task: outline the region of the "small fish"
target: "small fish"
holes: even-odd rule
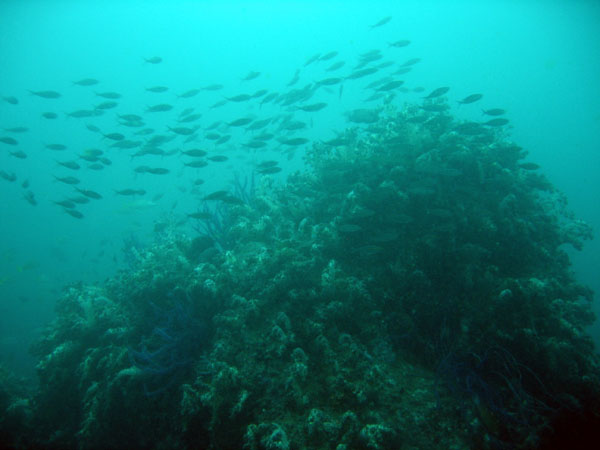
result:
[[[268,144],[267,143],[261,140],[255,140],[252,140],[243,144],[241,144],[245,146],[246,147],[255,149],[264,147]]]
[[[87,166],[88,169],[99,171],[97,170],[103,170],[105,166],[100,163],[94,163]]]
[[[277,166],[272,166],[274,167],[267,167],[258,169],[257,172],[264,175],[269,174],[274,174],[282,171],[282,168]]]
[[[195,96],[202,90],[198,89],[191,89],[187,91],[177,96],[179,97],[177,98],[190,98]]]
[[[49,99],[56,99],[61,97],[61,94],[55,91],[47,90],[43,91],[28,91],[32,94],[42,98]]]
[[[165,86],[153,86],[155,87],[146,88],[145,90],[149,92],[156,93],[162,93],[168,91],[169,88]]]
[[[101,97],[108,99],[112,99],[112,100],[121,98],[122,97],[121,94],[120,94],[116,92],[107,92],[97,93],[96,91],[95,95]]]
[[[58,114],[57,114],[53,112],[44,112],[43,114],[42,112],[42,117],[50,120],[58,118]]]
[[[332,59],[336,56],[338,55],[338,51],[331,51],[322,56],[320,56],[319,61],[326,61]]]
[[[223,162],[228,160],[228,157],[223,155],[216,155],[206,158],[214,162]]]
[[[397,88],[403,85],[405,83],[401,80],[394,80],[386,83],[378,87],[376,90],[380,92],[386,92]]]
[[[10,155],[15,157],[19,159],[25,159],[27,158],[27,154],[21,150],[20,150],[13,152],[9,152]]]
[[[492,116],[497,116],[505,114],[507,112],[503,109],[497,108],[492,108],[494,109],[482,110],[482,114]]]
[[[84,218],[84,216],[82,213],[75,209],[71,209],[63,208],[63,211],[71,216],[75,218],[80,219]]]
[[[30,129],[29,128],[21,126],[17,127],[7,128],[3,129],[8,132],[17,133],[21,133],[26,132]]]
[[[16,181],[17,178],[15,174],[13,173],[8,173],[2,170],[0,170],[0,177],[7,181],[12,182]]]
[[[146,112],[163,112],[170,111],[173,107],[172,105],[168,104],[160,104],[156,105],[150,106],[146,108]]]
[[[297,69],[294,75],[290,81],[287,84],[288,87],[295,85],[299,80],[300,76],[300,71],[301,70]]]
[[[13,96],[6,96],[1,98],[8,103],[13,105],[17,105],[19,102],[17,98]]]
[[[156,168],[148,167],[146,170],[147,173],[158,175],[162,175],[170,173],[170,170],[165,168],[158,167]]]
[[[206,156],[207,152],[203,150],[199,149],[190,149],[192,150],[181,151],[181,154],[192,157],[201,157]]]
[[[214,104],[210,106],[210,109],[214,109],[225,105],[227,103],[227,99],[223,99],[223,100],[218,101],[214,103]]]
[[[69,200],[63,200],[59,201],[53,201],[53,203],[63,207],[63,208],[72,209],[76,207],[76,205],[73,201]]]
[[[495,118],[497,119],[492,119],[488,121],[483,123],[483,125],[494,127],[499,127],[505,125],[509,123],[509,120],[504,118]]]
[[[251,95],[251,98],[259,98],[267,94],[268,90],[266,89],[262,89],[258,90]]]
[[[104,112],[101,110],[78,110],[68,113],[66,113],[67,117],[78,118],[84,118],[97,116],[102,114]]]
[[[402,64],[399,66],[402,67],[402,68],[411,66],[421,61],[421,58],[413,58],[406,61]]]
[[[193,114],[187,115],[178,120],[179,123],[187,123],[196,121],[201,118],[202,114],[198,113],[197,114]]]
[[[34,206],[37,205],[37,201],[36,201],[34,193],[31,191],[29,190],[24,193],[24,197],[27,202]]]
[[[86,124],[86,128],[90,131],[98,133],[102,133],[101,132],[100,128],[92,124]]]
[[[103,102],[95,106],[95,109],[98,110],[102,110],[111,109],[119,105],[118,104],[118,103],[114,101],[105,101],[107,102]]]
[[[29,184],[29,180],[24,180],[21,185],[22,187],[22,188],[26,189],[28,188],[30,183]]]
[[[114,192],[118,195],[128,196],[137,195],[145,195],[146,191],[142,189],[124,189],[122,190],[115,190]]]
[[[138,121],[142,121],[143,119],[142,117],[136,114],[124,114],[122,115],[118,115],[118,118],[125,121],[134,121],[132,122]]]
[[[72,82],[73,85],[84,86],[90,86],[98,84],[100,82],[96,79],[90,78],[85,78],[80,80]]]
[[[309,139],[305,138],[292,138],[290,139],[286,139],[280,142],[283,143],[281,144],[292,146],[297,146],[305,144],[309,142]]]
[[[164,60],[160,57],[158,56],[154,56],[149,58],[144,58],[144,60],[146,63],[153,64],[158,64],[162,62]]]
[[[45,148],[56,151],[61,151],[66,149],[67,147],[66,145],[60,144],[48,144],[44,146],[46,147]]]
[[[190,162],[184,163],[184,166],[195,168],[201,168],[207,166],[208,164],[206,161],[202,160],[196,160]]]
[[[348,79],[356,79],[361,78],[375,73],[379,70],[378,69],[374,67],[369,67],[371,68],[367,68],[359,70],[353,72],[345,78]]]
[[[319,59],[321,55],[322,54],[318,53],[312,56],[306,61],[304,65],[305,67],[311,64]],[[295,72],[298,74],[299,72],[300,71]]]
[[[244,118],[237,119],[231,122],[227,123],[228,126],[238,127],[247,125],[253,121],[254,119],[246,117]]]
[[[56,160],[56,163],[64,167],[68,168],[72,170],[76,170],[80,169],[80,166],[77,162],[73,161],[60,161]]]
[[[1,137],[0,138],[0,142],[9,145],[18,145],[18,141],[15,139],[11,137],[5,136]]]
[[[94,199],[102,199],[102,195],[92,190],[88,190],[84,189],[76,188],[76,190],[85,196]]]
[[[123,134],[114,132],[116,133],[113,133],[103,134],[103,136],[109,139],[117,141],[123,140],[125,137]]]
[[[459,104],[469,104],[475,102],[479,100],[483,97],[483,94],[472,94],[458,101]]]
[[[327,106],[327,103],[321,102],[317,103],[308,105],[299,106],[296,108],[306,112],[314,112],[319,111]]]
[[[227,197],[231,195],[230,194],[229,192],[225,190],[219,190],[207,195],[202,199],[206,201],[222,200]]]
[[[339,61],[332,64],[332,65],[325,69],[325,71],[329,72],[334,71],[339,69],[345,65],[345,62],[343,61]]]
[[[250,71],[243,79],[242,77],[242,81],[249,81],[257,78],[262,73],[254,71]]]
[[[426,99],[430,99],[438,97],[443,95],[448,92],[450,88],[448,87],[441,87],[434,90],[429,94],[426,96],[422,98]]]
[[[331,77],[333,78],[328,78],[317,81],[316,84],[320,86],[330,86],[335,85],[340,83],[344,79],[337,77]]]
[[[181,135],[188,136],[193,134],[198,128],[178,127],[166,127],[172,132]]]
[[[76,178],[71,176],[65,177],[60,177],[54,176],[55,179],[63,183],[72,185],[79,184],[80,182],[80,180]]]
[[[246,101],[252,98],[252,96],[248,94],[241,94],[233,97],[226,97],[227,100],[235,102],[241,102]]]
[[[380,27],[387,24],[388,23],[392,20],[392,16],[387,16],[383,18],[376,23],[372,25],[370,25],[370,29],[374,29],[375,28]]]
[[[400,48],[408,46],[411,42],[410,40],[397,40],[399,41],[392,42],[388,44],[390,48],[391,47]]]

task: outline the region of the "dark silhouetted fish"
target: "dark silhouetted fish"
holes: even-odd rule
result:
[[[241,94],[231,97],[226,97],[227,100],[235,102],[241,102],[250,100],[252,97],[251,95],[247,94]]]
[[[483,125],[494,127],[499,127],[505,125],[509,123],[509,120],[504,118],[495,118],[497,119],[492,119],[488,121],[483,123]]]
[[[469,104],[475,102],[479,100],[483,97],[483,94],[472,94],[458,101],[459,104]]]
[[[249,81],[255,79],[260,76],[261,72],[251,71],[243,78],[242,77],[242,81]]]
[[[80,80],[72,82],[73,85],[84,86],[90,86],[98,84],[100,82],[96,79],[90,78],[85,78]]]
[[[168,91],[169,88],[165,86],[153,86],[155,87],[146,88],[146,91],[154,93],[162,93]]]
[[[12,137],[4,136],[5,137],[0,137],[0,142],[9,145],[18,145],[18,141]]]
[[[170,111],[173,107],[172,105],[168,104],[160,104],[156,105],[150,106],[146,108],[146,112],[163,112]]]
[[[58,114],[53,112],[44,112],[43,114],[42,112],[42,117],[47,118],[45,119],[50,119],[50,120],[58,118]]]
[[[337,70],[344,66],[345,64],[345,62],[343,61],[339,61],[332,64],[332,65],[325,69],[325,71],[329,71],[328,72]]]
[[[494,109],[482,110],[482,114],[492,116],[497,116],[505,114],[507,112],[503,109],[497,108],[492,108]]]
[[[13,105],[17,105],[19,102],[17,98],[13,96],[6,96],[1,98],[8,103]]]
[[[158,56],[154,56],[149,58],[144,58],[144,61],[147,63],[154,64],[158,64],[162,62],[164,60],[160,57]]]
[[[299,106],[296,108],[306,112],[315,112],[320,110],[326,107],[328,103],[321,102],[317,103],[308,105]]]
[[[397,40],[399,41],[392,42],[388,44],[390,48],[391,47],[399,48],[408,46],[411,42],[410,40]]]
[[[83,189],[77,188],[75,188],[76,190],[85,196],[94,199],[102,199],[102,195],[92,190]]]
[[[178,98],[190,98],[196,96],[200,91],[200,89],[191,89],[187,91],[179,95],[178,94]]]
[[[387,24],[388,23],[392,20],[392,16],[386,16],[374,24],[372,25],[370,25],[370,29],[374,29],[375,28],[380,27]]]
[[[424,97],[422,98],[426,99],[430,99],[435,98],[441,96],[445,94],[449,91],[450,87],[439,87],[441,88],[434,89],[431,93]]]
[[[118,99],[122,97],[121,94],[120,94],[116,92],[105,92],[97,93],[96,91],[95,95],[101,97],[108,99]]]
[[[32,94],[42,98],[49,99],[56,99],[61,97],[61,94],[55,91],[50,90],[47,90],[43,91],[28,91]]]

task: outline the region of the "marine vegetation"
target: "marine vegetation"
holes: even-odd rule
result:
[[[434,108],[384,106],[367,125],[349,127],[332,142],[312,142],[306,156],[306,170],[290,175],[284,184],[275,184],[270,176],[258,174],[255,181],[235,181],[235,193],[209,199],[223,206],[206,210],[208,223],[195,237],[172,233],[154,245],[132,251],[133,265],[101,286],[69,286],[59,304],[58,317],[35,346],[40,384],[22,427],[30,432],[13,439],[20,446],[67,448],[361,449],[540,448],[569,443],[562,448],[577,448],[600,422],[600,361],[584,328],[593,321],[590,290],[575,281],[566,251],[592,237],[589,226],[571,216],[564,198],[501,128],[459,121],[449,114],[445,98],[437,96],[424,102]]]

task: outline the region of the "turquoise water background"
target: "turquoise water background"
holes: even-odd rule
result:
[[[124,239],[148,244],[156,237],[155,224],[183,218],[200,206],[199,196],[228,187],[234,173],[249,174],[256,160],[279,159],[284,170],[272,178],[280,184],[290,172],[303,167],[300,149],[293,156],[276,148],[254,153],[239,144],[244,141],[244,131],[234,130],[231,141],[218,150],[230,160],[201,169],[183,168],[180,156],[150,159],[152,164],[172,170],[167,176],[136,175],[132,169],[150,160],[131,160],[131,151],[106,150],[113,164],[100,172],[83,169],[74,174],[56,164],[55,159],[65,160],[90,147],[107,148],[108,142],[86,129],[85,124],[94,123],[105,132],[132,133],[116,124],[115,114],[137,113],[148,117],[147,124],[163,134],[182,108],[193,107],[204,116],[199,122],[203,128],[220,119],[228,122],[244,116],[272,116],[282,112],[276,105],[232,104],[210,110],[210,106],[224,97],[264,89],[282,93],[297,69],[301,69],[298,87],[332,75],[323,70],[330,61],[304,66],[307,59],[317,53],[340,52],[334,60],[347,61],[339,74],[348,74],[361,53],[380,48],[385,59],[400,63],[411,58],[423,59],[404,78],[407,87],[423,87],[427,92],[441,86],[450,86],[448,97],[457,118],[482,121],[481,108],[505,108],[513,141],[529,151],[529,157],[568,198],[575,215],[600,230],[600,3],[593,1],[402,1],[392,2],[320,1],[3,1],[0,5],[0,95],[18,97],[18,105],[0,102],[0,128],[27,126],[29,131],[20,135],[0,131],[0,135],[15,137],[28,157],[22,160],[8,154],[16,149],[0,144],[0,170],[17,175],[17,182],[0,181],[0,363],[22,373],[30,373],[33,365],[26,351],[39,330],[53,317],[53,304],[65,285],[77,282],[98,283],[127,266],[123,256]],[[311,126],[300,134],[312,140],[329,140],[348,125],[344,113],[355,108],[376,107],[378,103],[366,103],[368,78],[345,83],[341,98],[337,88],[312,100],[328,102],[328,107],[314,114],[297,114]],[[84,219],[73,219],[52,203],[73,194],[70,187],[54,181],[53,175],[80,177],[82,187],[101,192],[104,199],[83,206]],[[597,240],[588,243],[582,252],[570,252],[578,278],[600,292],[600,245]],[[66,118],[63,113],[90,107],[104,101],[93,92],[112,91],[122,93],[118,108],[92,119]],[[221,91],[204,91],[190,99],[178,99],[175,94],[216,83],[225,85]],[[149,194],[138,199],[117,196],[111,191],[129,187],[144,188]],[[149,116],[143,112],[146,106],[159,103],[174,104],[174,112]],[[63,94],[59,100],[45,99],[30,95],[28,90],[55,90]],[[397,95],[394,104],[418,102],[424,94],[411,92]],[[28,180],[39,204],[32,206],[24,200],[22,182]],[[481,102],[458,107],[456,101],[472,93],[485,94]],[[101,80],[97,87],[72,86],[72,82],[89,77]],[[50,152],[44,145],[57,142],[70,147],[62,154]],[[167,94],[148,94],[144,88],[156,85],[169,86]],[[411,45],[398,49],[388,47],[388,42],[410,39]],[[40,116],[45,111],[57,111],[59,118],[51,121]],[[369,27],[388,15],[392,18],[388,24],[373,29]],[[262,74],[252,81],[240,81],[251,70]],[[191,184],[199,177],[206,181],[195,194]],[[143,62],[152,55],[164,58],[160,65]],[[178,231],[194,234],[188,220]],[[600,327],[590,331],[600,343]],[[209,144],[201,140],[193,145],[202,148]]]

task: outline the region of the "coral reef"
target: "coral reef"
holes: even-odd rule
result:
[[[133,270],[119,274],[102,286],[71,286],[59,304],[59,316],[33,350],[39,358],[40,385],[27,423],[36,423],[28,445],[67,448],[156,448],[341,449],[534,448],[567,438],[575,449],[578,437],[600,420],[600,363],[585,329],[594,319],[590,306],[592,294],[574,279],[564,245],[579,247],[592,236],[589,227],[570,216],[564,200],[543,175],[521,164],[526,152],[498,131],[457,122],[447,113],[427,114],[409,107],[399,112],[388,106],[367,127],[348,129],[334,144],[315,143],[306,155],[307,171],[291,175],[282,187],[262,176],[250,190],[238,183],[246,198],[219,211],[221,224],[227,224],[220,251],[209,251],[211,238],[176,236],[138,252]]]

